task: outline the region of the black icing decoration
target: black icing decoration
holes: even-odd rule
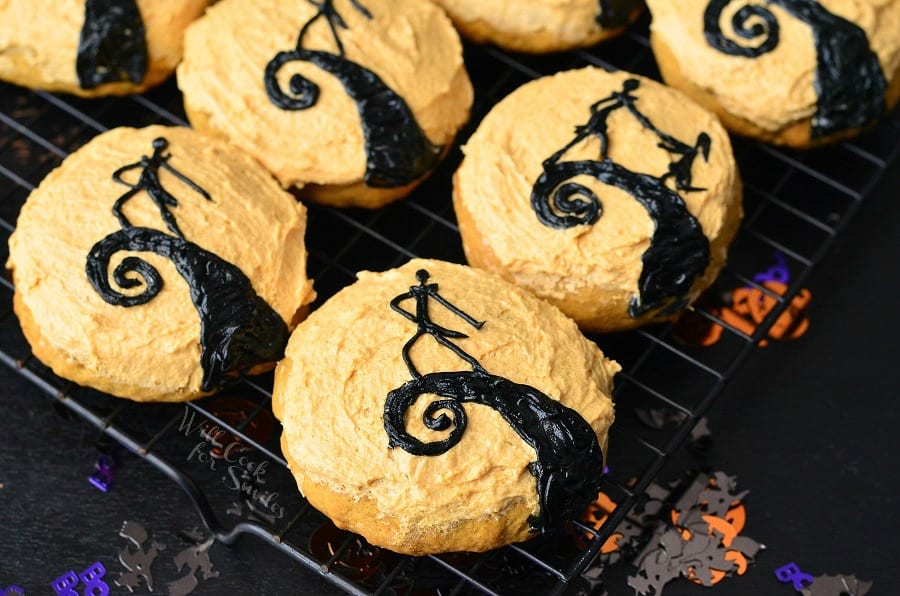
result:
[[[341,82],[346,92],[356,103],[361,119],[367,162],[365,182],[370,187],[389,188],[405,186],[421,178],[437,164],[443,151],[443,147],[433,145],[419,126],[412,111],[403,99],[373,72],[345,57],[338,30],[348,28],[345,22],[333,5],[333,0],[312,3],[318,7],[318,13],[304,25],[299,34],[296,49],[278,53],[267,65],[264,75],[265,87],[271,102],[283,110],[305,110],[316,106],[320,95],[320,86],[298,73],[290,77],[288,90],[282,89],[277,73],[287,64],[293,62],[308,62],[333,75]],[[306,33],[314,22],[324,16],[331,30],[339,53],[303,49],[303,41]],[[373,17],[357,0],[350,0],[353,6],[367,18]]]
[[[639,281],[639,294],[629,304],[629,315],[634,318],[660,308],[659,315],[671,314],[687,305],[686,297],[696,278],[704,272],[710,261],[709,243],[698,221],[687,209],[682,198],[665,184],[671,178],[676,189],[683,192],[704,190],[693,186],[693,165],[698,155],[707,161],[711,146],[711,138],[705,133],[699,134],[694,145],[687,144],[658,129],[636,106],[638,98],[635,94],[641,83],[636,79],[627,79],[621,90],[591,105],[591,119],[584,125],[576,127],[575,138],[543,163],[543,172],[533,186],[531,198],[532,207],[541,223],[549,227],[563,229],[596,223],[603,213],[602,202],[590,188],[573,180],[580,176],[587,176],[630,194],[646,209],[654,223],[655,229],[649,247],[642,256],[643,267]],[[633,172],[608,157],[609,142],[608,119],[613,112],[625,108],[643,127],[655,133],[660,138],[659,147],[677,158],[670,162],[667,172],[659,176]],[[562,161],[567,151],[591,136],[597,136],[600,140],[602,160]]]
[[[95,291],[109,304],[128,308],[146,304],[158,295],[164,284],[156,267],[136,256],[126,256],[114,269],[112,279],[118,287],[126,290],[144,287],[139,294],[126,294],[111,286],[108,274],[113,256],[120,252],[151,252],[169,260],[188,284],[192,300],[201,320],[201,365],[204,372],[201,387],[203,391],[215,391],[228,380],[262,363],[277,361],[282,357],[289,333],[287,326],[277,313],[256,293],[250,281],[239,268],[184,238],[170,209],[179,203],[160,183],[159,169],[165,169],[210,201],[208,193],[168,164],[167,141],[160,137],[153,142],[154,152],[151,157],[143,156],[139,162],[121,168],[114,173],[114,180],[131,188],[116,201],[113,211],[123,228],[95,243],[87,258],[86,274]],[[121,210],[125,203],[141,191],[146,192],[160,209],[162,216],[172,235],[150,228],[132,226]],[[121,177],[122,173],[138,168],[142,171],[136,184],[127,183]]]
[[[832,135],[849,129],[865,127],[887,111],[885,96],[887,83],[877,55],[872,51],[864,30],[855,24],[830,12],[815,0],[768,0],[811,27],[816,48],[817,60],[815,87],[818,96],[817,109],[812,119],[812,138]],[[721,28],[722,12],[733,0],[712,0],[704,13],[704,32],[708,44],[719,51],[730,55],[755,58],[774,50],[780,42],[780,29],[776,16],[765,6],[758,4],[746,4],[733,14],[731,25],[735,35],[746,41],[747,45],[729,39]]]
[[[104,83],[129,81],[138,85],[144,80],[148,67],[148,54],[143,19],[135,0],[86,0],[84,24],[81,31],[76,60],[76,70],[81,89],[92,89]]]
[[[127,229],[133,227],[122,211],[125,204],[138,193],[145,191],[160,210],[161,217],[171,232],[179,237],[184,238],[171,209],[178,206],[178,200],[162,186],[159,176],[159,170],[164,169],[175,176],[207,200],[212,200],[207,192],[167,163],[171,156],[164,153],[168,146],[168,141],[163,138],[158,138],[153,141],[154,154],[150,157],[142,156],[141,161],[121,167],[112,174],[115,182],[131,188],[115,202],[112,210],[123,229]],[[140,170],[139,181],[135,184],[131,184],[122,178],[123,174],[135,170]]]
[[[630,22],[631,16],[640,5],[640,0],[599,0],[599,11],[596,17],[596,21],[603,29],[616,29],[625,26]]]
[[[391,308],[417,325],[417,331],[403,347],[403,358],[413,379],[388,393],[383,418],[390,448],[398,447],[416,456],[441,456],[461,442],[467,426],[467,416],[462,404],[470,403],[493,408],[536,453],[537,461],[530,463],[530,471],[536,477],[540,507],[540,519],[529,519],[532,531],[552,533],[577,516],[596,496],[602,479],[603,455],[593,429],[578,413],[536,389],[487,372],[478,361],[450,340],[463,339],[468,335],[434,324],[428,313],[429,301],[434,300],[478,330],[484,325],[444,299],[438,292],[438,284],[428,284],[429,272],[420,269],[416,275],[419,284],[392,300]],[[408,351],[423,335],[429,335],[442,346],[452,351],[468,364],[472,370],[421,374],[412,362]],[[423,442],[406,431],[405,415],[422,395],[439,396],[424,409],[423,422],[427,428],[438,431],[450,431],[446,439],[432,442]],[[400,306],[407,299],[415,299],[416,311],[412,314]]]

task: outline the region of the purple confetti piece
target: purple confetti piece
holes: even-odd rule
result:
[[[95,465],[95,472],[89,478],[89,482],[104,493],[109,491],[115,479],[115,474],[118,467],[114,457],[107,455],[100,455]]]
[[[25,596],[25,590],[18,586],[14,585],[10,585],[4,590],[0,587],[0,596]]]
[[[106,574],[106,570],[102,563],[98,561],[93,564],[79,574],[81,581],[84,583],[85,587],[83,592],[84,596],[108,596],[110,591],[109,585],[102,579]]]
[[[776,251],[775,256],[776,264],[764,272],[758,274],[753,277],[753,281],[759,284],[763,284],[768,281],[774,281],[788,285],[790,281],[790,272],[785,258],[781,253]]]
[[[775,574],[778,580],[782,583],[791,583],[796,592],[800,592],[806,587],[810,585],[814,582],[813,576],[801,571],[796,563],[791,562],[775,570]]]
[[[73,571],[69,571],[51,582],[51,586],[54,590],[57,596],[79,596],[78,592],[72,588],[79,584],[79,579]]]

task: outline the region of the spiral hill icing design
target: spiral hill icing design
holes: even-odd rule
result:
[[[471,403],[486,406],[496,411],[525,442],[535,450],[537,460],[530,465],[530,470],[536,478],[541,518],[528,520],[533,532],[556,532],[565,522],[575,518],[597,494],[602,476],[603,454],[593,429],[578,413],[534,388],[490,373],[475,359],[450,340],[467,338],[467,334],[437,325],[429,316],[429,303],[435,301],[477,330],[484,325],[442,297],[437,283],[428,283],[429,273],[423,269],[416,272],[417,284],[391,301],[391,309],[417,325],[417,330],[403,347],[403,359],[413,379],[388,393],[384,408],[384,425],[391,448],[398,447],[413,455],[434,457],[447,453],[462,440],[467,428],[467,416],[462,404]],[[410,358],[410,350],[417,341],[426,335],[457,355],[471,367],[471,371],[420,373]],[[450,431],[446,439],[425,443],[406,431],[405,416],[422,395],[439,397],[425,408],[422,421],[429,430]],[[409,299],[415,300],[416,308],[413,314],[400,305]]]
[[[84,24],[81,31],[76,60],[76,69],[81,89],[93,89],[105,83],[128,81],[138,85],[144,80],[148,67],[148,53],[143,20],[135,0],[86,0]]]
[[[830,12],[815,0],[768,0],[812,28],[817,57],[815,88],[818,98],[815,114],[812,119],[812,137],[817,138],[865,126],[883,115],[887,108],[885,97],[887,82],[877,56],[872,50],[865,32],[857,25]],[[704,14],[704,32],[708,44],[722,53],[752,59],[775,50],[780,42],[780,27],[776,15],[763,4],[754,4],[746,0],[711,0]],[[722,16],[725,9],[736,1],[743,4],[732,16],[731,27],[734,33],[743,43],[729,38],[722,29]]]
[[[296,73],[289,79],[288,90],[283,89],[278,79],[278,72],[288,63],[297,61],[311,63],[338,79],[359,110],[365,143],[366,159],[366,185],[381,188],[403,187],[420,178],[433,168],[440,159],[443,147],[433,145],[419,126],[412,111],[402,97],[394,91],[374,72],[346,58],[338,30],[348,27],[334,5],[334,0],[315,2],[308,0],[318,8],[318,12],[302,28],[299,34],[296,49],[280,52],[267,64],[264,75],[264,82],[270,101],[283,110],[306,110],[315,106],[320,96],[320,88],[312,81]],[[338,53],[303,49],[304,35],[314,23],[324,17],[332,33]],[[374,17],[358,0],[349,0],[353,7],[370,20]]]
[[[151,252],[169,260],[188,284],[192,301],[200,317],[201,327],[201,365],[204,373],[201,385],[202,391],[215,391],[228,380],[259,364],[279,360],[289,335],[288,327],[278,314],[257,294],[248,278],[239,268],[184,238],[171,210],[179,205],[177,199],[163,187],[159,177],[160,168],[166,170],[207,200],[212,200],[208,193],[168,163],[171,155],[165,153],[169,144],[165,138],[157,138],[153,143],[153,155],[115,171],[113,180],[130,188],[115,203],[112,211],[123,228],[108,235],[93,246],[86,260],[86,274],[93,288],[108,304],[129,308],[148,303],[161,292],[164,283],[157,269],[140,257],[126,256],[113,270],[112,279],[121,290],[110,285],[109,272],[113,256],[121,252]],[[145,192],[157,206],[170,234],[151,228],[133,226],[122,212],[124,205],[141,192]],[[132,184],[122,179],[123,173],[140,169],[139,182]],[[138,294],[122,292],[142,287]]]
[[[546,226],[562,230],[580,225],[594,225],[603,214],[602,202],[593,190],[574,180],[579,176],[588,176],[628,193],[646,209],[654,223],[655,229],[649,247],[642,256],[643,267],[639,281],[639,294],[629,304],[629,314],[633,319],[658,308],[662,316],[683,308],[688,294],[696,278],[704,272],[710,261],[709,242],[696,218],[688,211],[682,198],[665,184],[671,178],[677,190],[684,192],[704,190],[693,186],[693,165],[698,156],[708,159],[712,139],[705,133],[700,134],[693,145],[687,144],[658,129],[637,107],[639,83],[638,79],[627,79],[623,89],[592,104],[589,122],[576,127],[575,136],[568,144],[544,161],[542,173],[532,188],[531,203],[537,217]],[[625,109],[645,128],[656,134],[660,140],[658,147],[679,158],[670,163],[667,172],[659,176],[634,172],[615,162],[608,156],[609,144],[608,117],[619,109]],[[564,161],[564,155],[591,135],[600,139],[602,157],[597,160]]]

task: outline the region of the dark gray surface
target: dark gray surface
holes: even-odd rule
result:
[[[45,394],[5,366],[0,366],[3,402],[0,429],[0,519],[4,539],[0,540],[0,589],[14,583],[26,589],[26,594],[54,594],[49,582],[70,570],[80,571],[99,560],[109,571],[106,579],[111,582],[123,569],[116,556],[127,544],[117,533],[124,520],[141,521],[154,540],[166,545],[153,567],[157,594],[166,594],[165,583],[180,576],[173,564],[173,557],[188,544],[178,536],[178,532],[202,525],[191,504],[181,490],[153,468],[130,454],[121,454],[122,465],[112,490],[105,494],[88,483],[98,453],[94,446],[100,434],[78,419],[67,420],[60,416]],[[232,548],[214,544],[209,554],[220,576],[201,584],[194,594],[320,594],[329,590],[322,580],[285,556],[248,537]],[[129,593],[116,587],[112,594]]]

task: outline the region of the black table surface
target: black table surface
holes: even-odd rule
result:
[[[773,571],[791,560],[813,575],[851,574],[874,582],[873,594],[900,594],[900,580],[897,576],[900,478],[897,466],[899,411],[897,407],[900,341],[897,297],[900,293],[900,243],[898,239],[900,171],[895,167],[883,180],[810,280],[813,301],[809,309],[810,329],[802,338],[757,349],[711,412],[712,443],[702,456],[681,451],[661,476],[670,477],[691,466],[733,474],[750,494],[745,501],[748,522],[743,533],[767,545],[745,576],[728,578],[713,589],[715,594],[794,594],[793,589],[776,581]],[[97,560],[106,565],[110,581],[122,570],[116,556],[124,541],[116,535],[123,520],[137,520],[153,531],[153,538],[168,547],[154,568],[158,593],[165,593],[163,580],[176,577],[171,558],[184,545],[177,533],[200,524],[199,518],[178,488],[150,466],[133,457],[125,457],[112,492],[103,493],[86,482],[97,456],[94,446],[99,434],[79,420],[63,418],[40,391],[13,371],[0,366],[0,589],[17,584],[28,594],[54,594],[50,582],[70,570],[81,571]],[[209,555],[220,576],[201,583],[194,594],[313,594],[337,592],[324,579],[249,536],[232,548],[214,544]],[[698,594],[705,589],[681,579],[665,587],[665,594]],[[610,574],[609,594],[633,594],[623,583],[627,568]],[[112,593],[128,593],[114,586]]]

